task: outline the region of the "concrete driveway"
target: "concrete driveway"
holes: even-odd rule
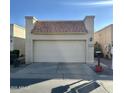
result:
[[[87,64],[77,63],[33,63],[20,70],[14,73],[11,73],[11,78],[17,78],[15,79],[20,78],[35,79],[50,79],[54,78],[67,79],[91,79],[93,80],[96,76],[96,75],[92,69],[90,68],[89,67]]]
[[[33,63],[29,65],[12,73],[11,74],[11,81],[10,79],[11,85],[11,93],[65,93],[63,92],[72,88],[72,87],[77,88],[75,87],[80,85],[82,86],[91,81],[92,80],[96,81],[100,81],[101,82],[103,86],[98,87],[98,88],[93,85],[94,86],[87,86],[85,90],[84,88],[83,91],[88,91],[84,93],[89,93],[90,90],[91,92],[92,93],[108,93],[107,90],[110,93],[112,93],[112,77],[100,76],[97,75],[87,64],[77,63]],[[71,85],[75,82],[80,81],[80,80],[82,81],[76,84],[77,85]],[[103,88],[107,87],[106,88],[106,89]]]

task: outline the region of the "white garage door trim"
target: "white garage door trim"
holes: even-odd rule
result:
[[[85,40],[33,40],[33,62],[37,62],[36,60],[38,60],[39,59],[39,60],[42,60],[41,62],[82,62],[81,60],[83,60],[83,63],[85,63],[86,62],[86,41]],[[36,53],[39,53],[41,50],[38,49],[40,47],[38,46],[38,41],[39,43],[42,42],[42,45],[44,43],[45,44],[45,43],[48,44],[48,47],[49,45],[54,44],[52,45],[53,46],[53,50],[52,53],[59,53],[59,52],[53,52],[57,50],[54,48],[56,43],[57,43],[57,47],[56,48],[58,48],[58,47],[62,49],[59,50],[60,51],[60,53],[62,52],[62,54],[66,55],[66,56],[64,56],[62,55],[64,59],[64,60],[63,59],[61,59],[62,57],[60,56],[60,54],[55,54],[57,57],[53,57],[53,58],[56,58],[56,60],[54,59],[52,60],[52,59],[50,59],[51,55],[50,55],[49,54],[47,55],[47,53],[46,53],[46,49],[42,50],[42,52],[46,53],[46,54],[43,54],[41,53],[41,55],[43,55],[44,57],[43,57],[44,59],[40,59],[41,58],[35,55],[40,55]],[[75,49],[75,50],[73,50],[71,49],[72,47],[71,48],[68,47],[71,45],[73,46],[73,49]],[[72,51],[75,52],[75,54],[74,53],[69,54],[69,51]],[[63,43],[68,45],[67,46],[65,45],[62,48]],[[79,50],[77,51],[75,48],[78,48]],[[46,59],[48,59],[48,60],[45,60],[45,57],[47,57]],[[42,46],[44,48],[44,47],[47,47],[47,46]],[[81,58],[81,54],[82,56],[85,56]],[[49,49],[51,51],[50,48],[46,48]],[[84,52],[80,52],[80,51],[84,51]],[[68,42],[70,42],[70,45],[69,44]],[[79,53],[76,55],[77,52]],[[82,47],[81,47],[81,44],[82,44]],[[67,53],[65,53],[67,51]],[[69,57],[71,58],[69,59]],[[78,60],[77,58],[79,58]],[[69,61],[70,59],[71,61]],[[47,56],[44,55],[47,55]],[[49,56],[49,59],[48,56]],[[68,57],[65,57],[68,56]],[[50,43],[52,43],[50,44]],[[37,44],[35,45],[35,44]],[[61,45],[59,46],[59,45]],[[66,48],[68,48],[66,49]],[[65,49],[63,50],[63,49]],[[70,49],[68,50],[68,49]],[[66,50],[64,51],[64,50]],[[71,55],[71,54],[73,54]],[[47,42],[47,43],[46,42]],[[41,45],[40,46],[41,46]],[[77,45],[77,46],[76,46]],[[79,46],[78,46],[79,45]],[[60,47],[61,46],[61,47]],[[63,48],[64,47],[64,48]],[[37,49],[38,49],[38,50]],[[61,51],[60,51],[61,50]],[[45,51],[45,52],[44,51]],[[81,53],[82,53],[82,54]],[[67,54],[67,55],[66,54]],[[57,55],[58,55],[58,56]],[[74,58],[74,59],[73,58]],[[44,61],[43,60],[44,60]],[[76,61],[75,61],[76,60]]]

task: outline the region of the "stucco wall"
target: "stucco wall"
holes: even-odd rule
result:
[[[13,24],[11,24],[10,27],[10,50],[12,51],[14,49],[13,44]]]
[[[75,35],[35,35],[31,34],[31,30],[33,29],[34,23],[35,23],[37,19],[31,16],[29,16],[25,17],[26,21],[25,19],[26,23],[26,48],[25,46],[26,50],[25,52],[26,56],[26,63],[30,63],[33,62],[33,40],[85,40],[86,42],[86,62],[94,62],[94,53],[93,40],[94,24],[94,17],[92,16],[88,16],[84,19],[84,23],[88,32],[87,34]],[[91,42],[90,39],[90,38],[92,38]]]
[[[86,41],[86,45],[87,51],[86,49],[87,52],[86,57],[86,61],[89,62],[94,62],[94,45],[93,47],[94,41],[94,36],[93,38],[94,32],[94,18],[96,17],[92,16],[86,16],[84,20],[84,23],[88,32],[87,38]],[[91,38],[92,41],[90,41]]]
[[[112,24],[102,29],[97,32],[94,33],[94,43],[98,42],[101,46],[104,54],[104,57],[107,53],[107,47],[109,44],[112,45],[113,39],[113,25]]]
[[[23,38],[14,37],[13,42],[15,43],[13,45],[15,50],[18,49],[16,50],[20,50],[20,54],[26,55],[25,54],[25,39]]]
[[[20,50],[20,54],[26,55],[25,54],[25,29],[22,27],[15,24],[11,24],[10,27],[10,40],[13,40],[9,42],[11,42],[10,45],[10,49],[12,50],[16,50],[14,49]]]
[[[22,27],[15,24],[13,25],[14,29],[13,27],[14,32],[13,30],[13,36],[16,37],[21,38],[25,38],[25,29]]]

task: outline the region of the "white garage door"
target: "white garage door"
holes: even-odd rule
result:
[[[33,52],[34,59],[34,62],[85,62],[85,41],[34,41],[34,52],[33,50],[34,54]]]

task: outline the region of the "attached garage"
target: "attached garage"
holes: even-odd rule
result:
[[[34,56],[33,54],[34,57],[33,58],[34,62],[85,62],[86,56],[85,57],[86,53],[86,50],[85,45],[86,47],[85,41],[67,41],[69,40],[63,41],[58,41],[60,40],[56,41],[52,40],[53,41],[34,41],[34,42],[33,46],[34,45],[33,49],[34,53],[33,52]]]
[[[90,63],[94,62],[94,51],[93,42],[94,24],[94,16],[87,16],[84,20],[58,21],[41,21],[31,16],[27,16],[25,17],[26,19],[26,36],[25,51],[26,63],[39,62],[58,62],[77,63],[86,63],[90,62]]]

